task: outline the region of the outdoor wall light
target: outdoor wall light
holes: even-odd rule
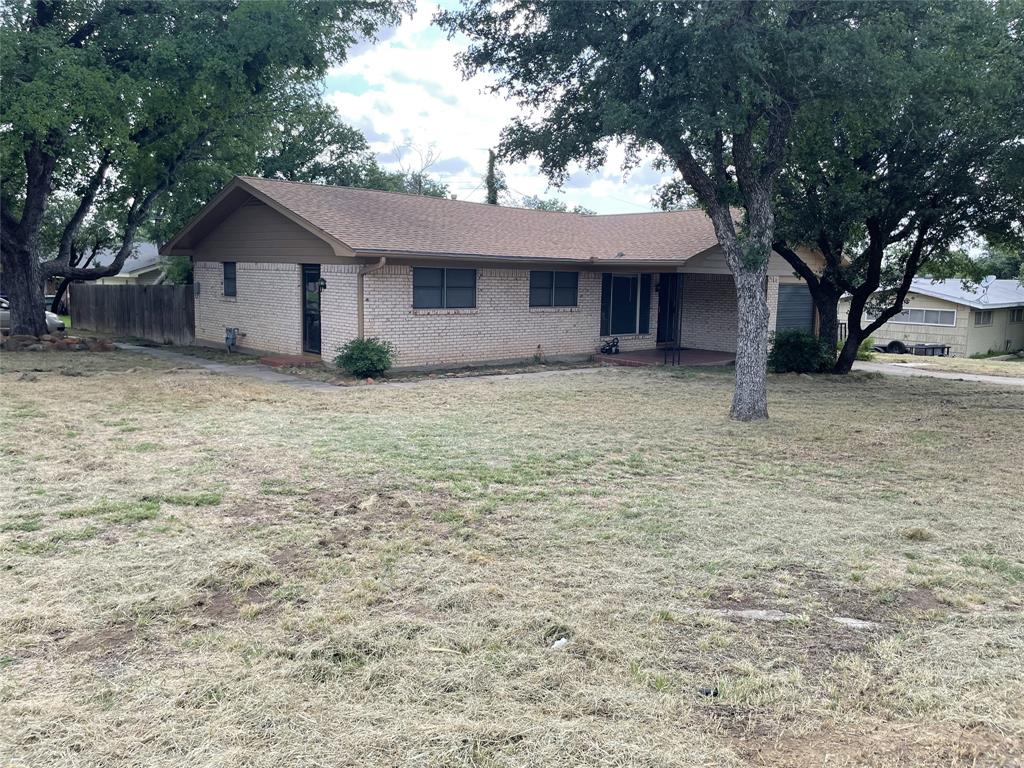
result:
[[[325,279],[321,277],[318,282],[318,288],[319,292],[323,292],[327,287],[327,283]]]

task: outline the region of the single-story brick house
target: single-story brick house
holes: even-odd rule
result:
[[[1009,352],[1024,349],[1024,287],[1017,280],[988,277],[978,285],[968,285],[957,279],[937,280],[927,277],[914,278],[901,312],[883,325],[873,334],[876,344],[909,347],[915,343],[948,345],[953,356],[967,356],[992,352]],[[849,298],[840,302],[840,318],[849,314]]]
[[[188,254],[194,262],[196,340],[222,345],[226,326],[240,329],[242,348],[286,354],[313,353],[330,360],[342,344],[358,336],[379,337],[394,343],[399,367],[437,366],[543,357],[552,359],[592,355],[607,337],[619,337],[621,350],[652,349],[665,344],[717,351],[735,351],[737,310],[733,280],[706,214],[699,210],[595,216],[504,207],[432,197],[237,176],[179,233],[161,249],[164,254]],[[780,256],[772,254],[766,288],[772,327],[814,327],[815,318],[809,293]]]

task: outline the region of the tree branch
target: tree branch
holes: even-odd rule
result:
[[[821,290],[821,282],[818,276],[795,251],[788,247],[786,243],[781,241],[777,241],[772,244],[772,249],[776,252],[796,271],[799,276],[807,282],[812,291]]]
[[[48,269],[51,263],[56,267],[62,266],[66,267],[70,266],[72,245],[78,233],[85,218],[92,207],[99,189],[104,179],[110,164],[111,150],[107,149],[101,155],[99,164],[85,188],[78,206],[74,213],[65,226],[59,244],[57,257],[44,265],[44,269]]]

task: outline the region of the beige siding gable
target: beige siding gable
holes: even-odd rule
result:
[[[685,273],[693,273],[727,275],[732,274],[727,264],[724,251],[717,246],[689,259],[678,271]],[[795,275],[793,268],[778,254],[773,251],[768,265],[768,275],[779,277],[791,277]],[[824,265],[823,259],[817,253],[800,249],[799,253],[805,262],[816,272],[820,272]]]
[[[222,262],[227,261],[263,263],[338,263],[346,260],[335,256],[330,246],[318,237],[264,204],[255,202],[239,207],[197,244],[193,257],[194,261]]]

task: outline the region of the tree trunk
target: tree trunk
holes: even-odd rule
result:
[[[740,421],[754,421],[768,418],[766,381],[769,331],[768,326],[769,314],[765,287],[767,264],[756,269],[739,271],[734,274],[737,295],[738,315],[735,387],[729,418]]]
[[[857,328],[853,328],[853,323],[849,324],[847,338],[834,366],[833,373],[838,374],[847,374],[851,371],[853,363],[855,362],[859,346],[865,337],[859,327],[859,322]]]
[[[36,256],[25,244],[9,244],[3,248],[2,257],[3,285],[10,303],[10,330],[12,335],[23,335],[40,336],[48,333],[45,318],[45,304],[40,263]]]
[[[64,314],[59,310],[61,310],[64,299],[71,281],[65,278],[61,280],[50,306],[50,311],[56,314]]]
[[[827,299],[822,301],[815,301],[819,319],[819,339],[832,350],[837,350],[839,341],[838,301],[834,299]]]

